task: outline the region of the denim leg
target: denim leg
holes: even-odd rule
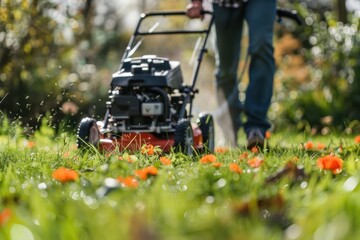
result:
[[[216,78],[217,98],[220,108],[225,108],[226,115],[230,115],[232,127],[231,133],[234,136],[227,136],[236,146],[237,138],[237,133],[241,125],[241,116],[242,106],[239,99],[239,95],[237,73],[240,55],[240,46],[242,31],[242,26],[244,17],[240,9],[225,8],[214,5],[213,6],[215,18],[216,42],[217,46],[216,59],[216,70],[215,74]],[[225,132],[229,126],[223,126],[226,121],[224,123],[219,125],[223,128],[223,132]],[[221,116],[226,117],[230,116]]]
[[[267,118],[267,114],[271,101],[273,90],[273,79],[275,71],[275,63],[273,55],[273,28],[276,15],[276,0],[250,0],[247,5],[245,14],[245,18],[249,27],[249,52],[251,59],[249,70],[249,84],[246,91],[245,110],[247,121],[244,125],[245,130],[247,133],[253,128],[259,128],[264,133],[271,125]]]

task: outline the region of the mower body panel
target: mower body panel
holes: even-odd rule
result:
[[[122,87],[136,86],[137,87],[157,87],[180,88],[182,87],[183,81],[182,73],[179,61],[169,61],[168,59],[164,58],[157,57],[153,55],[146,55],[142,57],[133,58],[129,58],[125,59],[121,69],[117,72],[113,74],[111,84],[112,88],[117,86]]]
[[[107,138],[102,134],[99,144],[99,150],[103,152],[123,151],[125,150],[132,151],[132,152],[141,150],[141,147],[147,144],[159,147],[163,152],[169,152],[174,144],[174,134],[167,134],[141,133],[137,133],[134,132],[130,133],[123,133],[120,137],[116,138]],[[199,150],[203,148],[203,144],[202,133],[200,129],[197,125],[192,125],[193,134],[194,138],[194,149]]]

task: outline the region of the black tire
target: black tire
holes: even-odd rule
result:
[[[96,120],[92,118],[87,117],[83,119],[82,119],[79,125],[77,133],[77,145],[78,149],[82,149],[91,147],[92,146],[98,146],[100,138],[100,132],[97,125]]]
[[[204,146],[204,152],[206,152],[213,153],[215,148],[215,131],[214,122],[213,118],[211,114],[204,113],[200,113],[202,114],[199,114],[199,118],[197,119],[197,123],[202,133],[203,142]]]
[[[187,155],[192,156],[194,151],[194,143],[193,132],[191,124],[188,120],[184,119],[180,119],[178,123],[175,130],[174,142],[174,146],[176,150],[181,152]]]

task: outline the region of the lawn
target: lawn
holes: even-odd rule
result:
[[[317,136],[288,132],[273,133],[269,140],[271,147],[270,151],[263,152],[218,148],[213,155],[199,154],[191,157],[176,153],[163,153],[155,147],[148,146],[141,152],[132,153],[128,152],[100,153],[96,151],[81,152],[75,148],[75,137],[70,134],[55,135],[51,128],[44,126],[33,136],[25,138],[18,127],[5,125],[0,132],[0,239],[18,240],[23,239],[67,239],[230,239],[356,239],[360,234],[360,167],[359,163],[360,151],[359,139],[345,133]]]

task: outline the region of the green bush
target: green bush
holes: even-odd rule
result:
[[[351,122],[360,118],[360,108],[358,107],[360,103],[360,66],[359,62],[360,56],[360,43],[359,26],[360,16],[356,14],[350,15],[351,20],[347,25],[336,21],[333,12],[325,12],[323,20],[321,15],[304,8],[297,8],[305,21],[305,26],[297,28],[292,34],[298,38],[302,44],[302,48],[297,50],[295,54],[301,55],[304,60],[304,64],[309,71],[309,75],[305,81],[299,82],[294,81],[294,78],[287,78],[283,77],[281,80],[282,87],[276,94],[275,101],[282,106],[274,123],[279,127],[283,126],[287,123],[298,125],[302,130],[305,125],[309,125],[314,128],[321,129],[329,124],[337,128],[343,129]],[[328,120],[324,124],[324,118]],[[305,122],[307,124],[297,124]],[[293,97],[289,97],[291,93]]]

